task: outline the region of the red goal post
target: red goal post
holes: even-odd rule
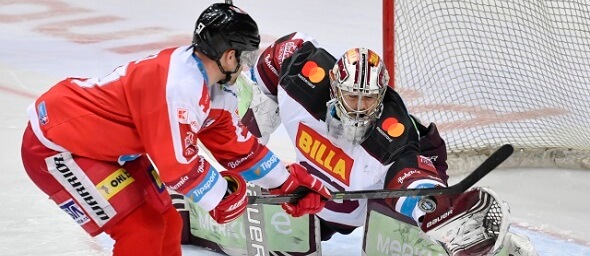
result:
[[[383,0],[383,55],[394,82],[393,86],[404,98],[410,112],[425,122],[436,122],[449,147],[450,165],[470,169],[498,146],[507,143],[513,144],[518,152],[503,166],[541,167],[590,168],[590,3],[586,0],[561,0],[547,1],[525,0]]]

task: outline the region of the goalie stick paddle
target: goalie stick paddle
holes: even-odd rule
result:
[[[467,190],[499,165],[511,155],[514,150],[513,146],[509,144],[505,144],[498,149],[493,153],[471,173],[455,185],[445,188],[410,189],[392,190],[385,189],[377,190],[366,190],[354,191],[332,192],[332,200],[370,199],[380,199],[396,197],[427,196],[431,196],[447,194],[460,194]],[[297,194],[287,194],[283,195],[274,195],[248,196],[248,204],[279,204],[287,202],[295,202],[303,195]]]

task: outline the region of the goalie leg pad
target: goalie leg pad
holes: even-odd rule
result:
[[[421,229],[429,236],[443,245],[450,255],[492,255],[500,251],[503,245],[504,239],[508,231],[510,223],[510,214],[508,205],[504,202],[492,191],[486,188],[475,188],[461,195],[455,199],[451,208],[437,207],[436,211],[426,214],[421,225]]]
[[[535,250],[530,240],[526,237],[522,235],[509,232],[506,236],[504,243],[504,247],[508,255],[519,256],[536,256],[538,255]]]

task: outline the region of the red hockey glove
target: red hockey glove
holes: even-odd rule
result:
[[[238,218],[245,212],[247,205],[246,188],[246,184],[243,178],[238,174],[227,171],[224,171],[219,174],[227,180],[228,185],[226,194],[222,200],[214,209],[209,212],[210,215],[217,223],[222,224],[230,222]]]
[[[424,217],[420,228],[430,237],[442,245],[451,256],[476,255],[494,255],[502,249],[503,241],[508,231],[510,223],[510,214],[508,205],[504,202],[500,200],[494,192],[485,188],[475,188],[453,198],[452,206],[450,206],[450,197],[440,196],[433,197],[436,202],[436,210],[431,213],[427,213]]]
[[[305,195],[296,203],[283,203],[282,208],[289,214],[294,217],[299,217],[308,214],[314,214],[322,210],[325,205],[325,201],[331,198],[330,192],[325,187],[321,181],[307,172],[306,168],[296,163],[287,166],[287,168],[290,172],[290,175],[284,183],[280,187],[270,190],[270,194],[285,194],[296,193]]]

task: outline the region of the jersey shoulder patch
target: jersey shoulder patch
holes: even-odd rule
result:
[[[384,108],[380,119],[375,122],[375,126],[368,138],[361,144],[368,152],[379,160],[382,164],[390,164],[408,147],[416,147],[419,141],[419,135],[402,99],[392,88],[388,88],[384,100]]]
[[[322,48],[318,48],[310,42],[305,42],[297,51],[282,63],[279,84],[287,93],[288,95],[299,103],[311,114],[318,120],[325,118],[326,108],[325,104],[330,98],[330,92],[329,88],[330,84],[329,75],[329,71],[337,61],[332,55]]]

